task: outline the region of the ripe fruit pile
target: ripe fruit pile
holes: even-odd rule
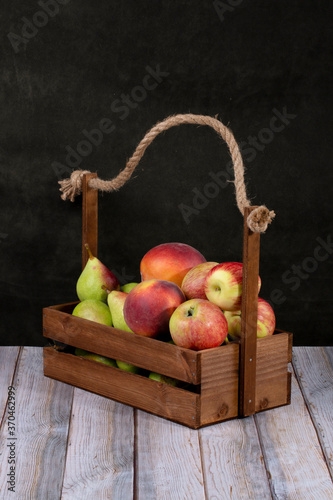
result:
[[[125,284],[121,288],[115,275],[95,257],[91,253],[87,245],[89,259],[77,282],[77,294],[81,302],[73,309],[73,315],[141,335],[171,342],[181,347],[198,350],[220,346],[224,342],[240,338],[241,328],[242,274],[244,268],[240,262],[207,262],[204,256],[191,246],[181,243],[166,243],[154,247],[145,254],[140,263],[141,282]],[[258,311],[257,336],[261,337],[273,334],[275,327],[275,317],[272,307],[263,299],[258,297]],[[105,358],[108,364],[117,363],[117,366],[135,372],[137,367]],[[258,294],[262,283],[259,277],[258,284]],[[78,350],[79,355],[83,355],[83,350]],[[151,378],[156,378],[157,374],[151,374]]]

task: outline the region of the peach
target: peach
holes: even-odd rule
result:
[[[163,280],[152,279],[139,283],[136,287],[131,290],[126,298],[123,311],[125,322],[132,331],[137,334],[149,337],[155,337],[159,334],[167,333],[169,330],[169,319],[176,308],[185,301],[185,296],[179,287],[174,283]]]
[[[140,270],[142,281],[153,279],[165,280],[173,282],[180,287],[187,272],[195,266],[206,261],[205,257],[197,250],[191,246],[183,243],[165,243],[154,247],[145,254],[140,263]]]

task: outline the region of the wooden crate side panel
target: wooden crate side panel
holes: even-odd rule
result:
[[[279,333],[269,337],[258,339],[257,346],[257,364],[256,387],[256,412],[272,408],[290,403],[290,390],[291,378],[288,370],[288,366],[290,354],[290,333]]]
[[[185,390],[169,386],[138,375],[69,354],[58,352],[47,346],[44,350],[44,375],[75,386],[162,417],[194,428],[198,428],[199,422],[198,413],[199,399],[198,395]]]
[[[200,383],[199,355],[194,351],[153,339],[145,337],[73,316],[52,308],[44,308],[43,313],[43,335],[54,340],[108,357],[130,363],[136,366],[194,384]]]
[[[212,349],[205,351],[201,351],[201,385],[200,408],[200,424],[204,425],[229,419],[234,418],[238,416],[238,398],[239,376],[239,344],[236,343],[223,346],[216,349]]]

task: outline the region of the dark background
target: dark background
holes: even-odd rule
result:
[[[97,172],[102,179],[112,178],[121,170],[148,128],[171,114],[188,112],[216,116],[233,130],[236,138],[243,146],[248,194],[253,204],[265,204],[278,215],[261,240],[260,272],[263,283],[261,297],[273,300],[278,327],[294,332],[294,345],[331,345],[333,256],[329,245],[332,237],[332,24],[332,2],[295,0],[268,2],[264,0],[242,1],[116,1],[62,0],[63,4],[44,1],[52,15],[35,14],[44,10],[35,0],[14,0],[1,6],[1,82],[0,103],[1,219],[0,234],[1,282],[0,345],[44,345],[41,322],[41,307],[76,300],[75,286],[81,267],[81,196],[74,203],[61,201],[58,180],[70,174],[66,147],[76,149],[85,137],[83,131],[96,129],[105,117],[112,121],[115,129],[85,156],[78,157],[77,167]],[[193,207],[195,192],[203,193],[211,179],[208,173],[224,171],[230,159],[226,145],[209,127],[182,126],[171,130],[158,137],[147,151],[130,182],[118,192],[99,196],[99,258],[126,281],[138,281],[140,260],[147,250],[162,242],[179,241],[193,245],[212,261],[242,260],[242,218],[236,206],[233,185],[221,190],[185,221],[178,205]],[[147,67],[164,72],[156,88],[144,92],[139,89],[149,71]],[[292,115],[278,132],[266,132],[276,111]],[[119,109],[121,96],[129,95],[131,104]],[[317,255],[318,239],[329,243]]]

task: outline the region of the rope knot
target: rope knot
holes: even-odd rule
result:
[[[266,206],[262,205],[252,210],[247,219],[247,223],[249,228],[254,232],[264,233],[269,225],[272,221],[275,216],[275,212],[269,210]]]
[[[91,172],[87,170],[76,170],[71,173],[71,177],[58,182],[61,186],[59,190],[63,193],[60,197],[64,200],[68,199],[73,203],[75,197],[82,192],[82,179],[84,174],[88,174]]]

